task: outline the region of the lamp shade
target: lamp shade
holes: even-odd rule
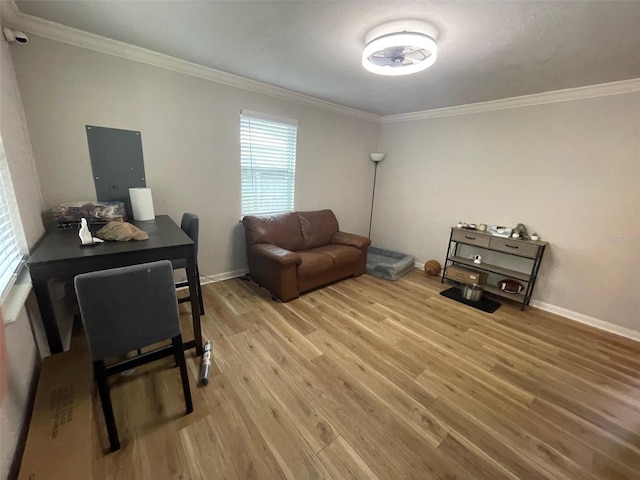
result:
[[[376,163],[382,161],[385,157],[385,153],[370,153],[370,159]]]

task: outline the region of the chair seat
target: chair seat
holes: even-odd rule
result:
[[[187,260],[185,259],[173,259],[172,261],[171,259],[172,268],[174,269],[187,268]]]

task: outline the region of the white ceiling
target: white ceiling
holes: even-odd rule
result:
[[[382,1],[204,1],[20,0],[15,3],[21,12],[223,71],[352,108],[381,115],[398,114],[499,99],[640,77],[640,1],[455,1],[433,2]],[[439,29],[439,52],[436,64],[425,71],[405,77],[383,77],[367,72],[360,64],[367,31],[385,22],[406,19],[428,20]]]

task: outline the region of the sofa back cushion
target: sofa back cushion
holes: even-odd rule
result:
[[[305,246],[298,216],[294,213],[285,213],[285,214],[254,216],[244,216],[243,221],[245,231],[247,247],[248,246],[258,243],[269,243],[291,251],[296,251],[303,250]]]
[[[329,244],[333,235],[339,230],[338,222],[333,212],[328,209],[308,212],[295,212],[299,219],[300,226],[304,242],[304,249],[306,250]]]

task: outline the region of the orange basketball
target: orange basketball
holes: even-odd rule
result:
[[[425,263],[424,268],[425,271],[427,275],[435,276],[439,275],[439,274],[441,270],[441,266],[439,262],[435,260],[430,260]]]

